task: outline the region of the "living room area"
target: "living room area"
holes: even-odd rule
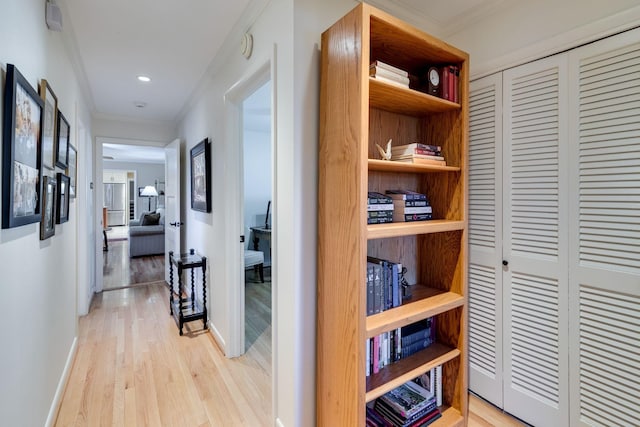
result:
[[[109,290],[164,281],[164,187],[164,149],[156,147],[103,143],[103,192],[104,196],[103,217],[103,290]]]

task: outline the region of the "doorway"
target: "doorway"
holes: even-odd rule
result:
[[[272,315],[271,235],[273,214],[271,210],[272,194],[272,180],[271,97],[271,82],[267,81],[242,101],[242,148],[243,170],[243,216],[245,235],[245,249],[252,251],[245,258],[244,273],[245,307],[244,322],[245,352],[255,352],[256,359],[266,361],[270,360],[271,348],[271,319]],[[246,261],[252,257],[254,259],[249,266]],[[263,367],[270,370],[270,366]]]
[[[246,249],[253,249],[254,228],[268,224],[269,239],[259,235],[258,247],[261,251],[263,267],[265,254],[268,265],[266,278],[270,279],[266,303],[260,305],[264,320],[262,329],[268,333],[264,336],[268,342],[261,349],[267,365],[265,371],[271,374],[271,361],[276,361],[277,356],[273,350],[278,340],[277,331],[271,328],[277,318],[276,300],[278,277],[277,242],[277,216],[278,208],[275,181],[276,174],[275,159],[276,150],[275,107],[274,87],[272,83],[273,69],[271,59],[248,73],[233,85],[225,94],[228,149],[228,162],[236,166],[230,170],[227,188],[229,199],[227,215],[229,225],[224,232],[228,253],[233,254],[226,266],[225,276],[228,284],[228,312],[229,337],[225,347],[225,355],[230,358],[242,356],[247,348],[252,349],[257,345],[248,346],[254,339],[245,340],[247,312],[256,314],[246,303],[245,282],[263,283],[253,268],[245,270]],[[250,186],[250,171],[245,179],[245,169],[264,170],[266,164],[270,170],[261,180],[255,201],[248,204],[245,210],[245,188]],[[248,155],[256,148],[249,148],[259,140],[266,141],[258,149],[264,150],[262,156],[247,156],[245,167],[245,150]],[[260,116],[262,137],[248,141],[245,149],[245,134],[249,140],[256,133],[258,120],[251,115]],[[263,166],[248,166],[253,161]],[[262,288],[251,284],[250,288]]]
[[[150,231],[136,232],[141,226],[142,215],[149,212],[161,212],[160,203],[160,182],[164,187],[165,161],[163,147],[159,147],[126,143],[103,142],[102,179],[100,186],[102,190],[105,227],[102,255],[102,276],[103,290],[109,290],[164,281],[164,245],[164,235],[161,224],[148,225],[157,229],[157,236]],[[149,193],[152,188],[157,191]]]

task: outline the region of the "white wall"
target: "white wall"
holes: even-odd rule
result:
[[[258,68],[274,54],[276,75],[272,76],[277,104],[275,109],[277,144],[275,148],[274,227],[274,258],[278,258],[274,310],[274,333],[278,346],[274,349],[273,372],[276,383],[274,416],[284,427],[315,425],[315,336],[316,248],[317,162],[319,75],[319,46],[320,34],[349,10],[357,5],[357,1],[272,0],[256,19],[241,23],[225,43],[223,51],[212,66],[210,82],[202,88],[200,97],[193,101],[178,128],[179,136],[186,141],[186,152],[204,137],[212,137],[213,212],[208,215],[187,210],[187,244],[212,258],[211,279],[211,322],[224,340],[228,339],[230,327],[227,323],[228,287],[236,284],[225,282],[224,267],[232,255],[226,253],[225,219],[225,201],[234,199],[227,188],[234,166],[229,163],[228,153],[233,149],[227,146],[225,124],[224,95],[235,83]],[[241,32],[248,29],[254,36],[254,53],[248,61],[241,56],[237,47]]]
[[[164,182],[165,168],[164,164],[142,163],[122,162],[103,160],[103,173],[107,170],[116,170],[131,171],[135,172],[135,195],[136,199],[135,214],[134,218],[138,219],[140,215],[143,211],[148,211],[149,203],[149,197],[138,197],[138,187],[143,187],[149,185],[156,186],[156,181],[160,181]],[[152,198],[150,205],[152,211],[157,207],[157,198]]]
[[[470,54],[470,67],[472,78],[479,77],[571,48],[637,25],[640,19],[640,7],[637,0],[584,1],[580,0],[539,0],[532,2],[511,2],[498,9],[494,13],[457,33],[446,37],[446,41]]]
[[[23,425],[40,426],[46,423],[59,386],[73,346],[77,328],[76,305],[76,280],[77,200],[71,204],[69,222],[56,226],[55,235],[44,242],[39,240],[39,224],[32,224],[16,228],[0,230],[0,287],[4,303],[0,315],[0,321],[3,326],[0,330],[0,363],[3,372],[0,384],[0,418],[2,425]],[[0,0],[0,8],[3,17],[0,27],[0,65],[2,69],[2,84],[0,88],[0,98],[4,100],[4,87],[6,63],[15,64],[34,89],[41,78],[46,78],[57,95],[60,109],[70,123],[71,141],[78,149],[78,160],[84,159],[85,149],[83,141],[78,141],[75,133],[77,120],[89,125],[91,121],[64,44],[65,33],[50,32],[46,29],[44,13],[45,8],[43,0]],[[85,167],[79,170],[78,182],[83,182]],[[90,235],[87,229],[82,235]]]

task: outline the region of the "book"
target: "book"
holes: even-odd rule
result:
[[[408,346],[416,342],[427,339],[431,339],[431,328],[427,327],[428,328],[406,335],[401,337],[401,342],[403,346]]]
[[[417,158],[433,160],[438,160],[443,161],[446,159],[442,156],[430,155],[418,154],[396,155],[392,155],[391,161],[392,160],[413,159]]]
[[[429,201],[427,200],[393,200],[394,207],[398,208],[403,207],[411,207],[430,206]]]
[[[367,207],[367,211],[369,212],[376,211],[380,211],[393,210],[394,206],[392,203],[386,203],[382,204],[368,204]]]
[[[428,200],[427,196],[424,194],[409,190],[395,189],[386,190],[386,195],[395,200]]]
[[[446,161],[442,160],[436,160],[420,158],[413,157],[413,158],[402,159],[394,160],[394,161],[406,163],[420,164],[424,165],[441,166],[446,166]]]
[[[402,207],[398,207],[398,205],[394,211],[394,215],[397,214],[405,215],[412,214],[431,214],[432,212],[432,207],[430,206]]]
[[[366,425],[369,427],[393,427],[393,424],[388,421],[372,407],[366,406]]]
[[[392,79],[376,75],[372,76],[370,76],[370,78],[378,80],[385,83],[399,87],[405,88],[409,89],[409,84],[405,84]]]
[[[405,358],[410,356],[428,347],[432,344],[431,338],[429,337],[424,339],[420,340],[408,345],[403,344],[402,349],[402,357]]]
[[[434,322],[432,317],[430,317],[410,324],[401,328],[403,336],[407,336],[420,331],[431,328]]]
[[[409,85],[410,79],[399,74],[390,71],[383,68],[376,67],[372,67],[369,71],[369,76],[377,76],[387,78],[404,84]]]
[[[407,215],[401,214],[394,214],[393,221],[394,222],[412,222],[430,220],[432,219],[432,214],[428,214],[424,213],[426,214],[405,214]]]
[[[405,145],[392,146],[392,153],[396,153],[402,151],[416,149],[431,151],[442,151],[442,147],[437,145],[433,145],[415,142],[414,143],[404,144]]]
[[[442,378],[442,365],[438,365],[435,369],[435,389],[436,405],[438,406],[442,406],[443,401]]]
[[[405,77],[406,77],[410,76],[408,72],[399,68],[378,60],[374,60],[370,65],[370,69],[372,67],[385,69],[389,71]]]
[[[442,152],[440,151],[429,150],[418,148],[408,148],[406,149],[393,151],[392,147],[392,157],[394,156],[398,157],[403,156],[416,155],[438,156],[442,156]]]
[[[434,420],[439,416],[431,414],[436,410],[439,415],[440,413],[436,406],[435,402],[431,403],[426,407],[422,409],[417,413],[409,418],[405,419],[396,414],[392,408],[390,408],[382,402],[376,401],[374,407],[383,418],[389,422],[395,427],[407,427],[422,426],[430,424],[433,421],[429,421],[425,424],[425,420],[429,419]]]
[[[389,409],[402,420],[408,420],[415,416],[426,409],[431,410],[436,407],[431,405],[436,403],[436,398],[430,392],[411,380],[380,396],[376,403],[380,403],[383,408]]]
[[[393,217],[379,217],[377,218],[368,218],[367,220],[367,224],[370,225],[382,224],[391,223],[393,222]]]
[[[441,85],[442,87],[442,91],[441,91],[443,99],[450,100],[450,93],[449,95],[450,86],[449,86],[451,78],[450,73],[449,66],[444,66],[441,73],[442,79]]]

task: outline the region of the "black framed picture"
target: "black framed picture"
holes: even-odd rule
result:
[[[55,140],[57,136],[57,123],[58,103],[57,98],[46,79],[42,79],[39,88],[40,95],[43,101],[43,112],[42,151],[42,166],[53,170],[55,166]]]
[[[67,165],[66,173],[70,179],[69,195],[72,199],[76,197],[76,190],[77,168],[77,150],[73,145],[69,144],[68,167]]]
[[[211,171],[211,164],[210,143],[208,138],[204,139],[190,150],[191,164],[191,208],[196,211],[211,212],[211,181],[210,177]]]
[[[56,166],[61,168],[66,169],[68,165],[69,155],[69,141],[70,127],[68,122],[62,113],[58,110],[57,127],[56,150]]]
[[[56,220],[56,224],[61,224],[68,221],[69,217],[69,203],[70,197],[69,195],[70,179],[68,176],[62,173],[57,173],[57,193],[56,214],[55,216]]]
[[[43,216],[40,225],[40,240],[45,240],[54,235],[55,233],[56,211],[56,206],[57,198],[56,200],[57,179],[46,175],[43,177],[42,204]]]
[[[42,171],[41,166],[41,150],[43,107],[43,101],[36,91],[21,74],[13,64],[7,64],[4,111],[3,140],[2,228],[11,228],[41,221],[42,214],[40,200]]]

